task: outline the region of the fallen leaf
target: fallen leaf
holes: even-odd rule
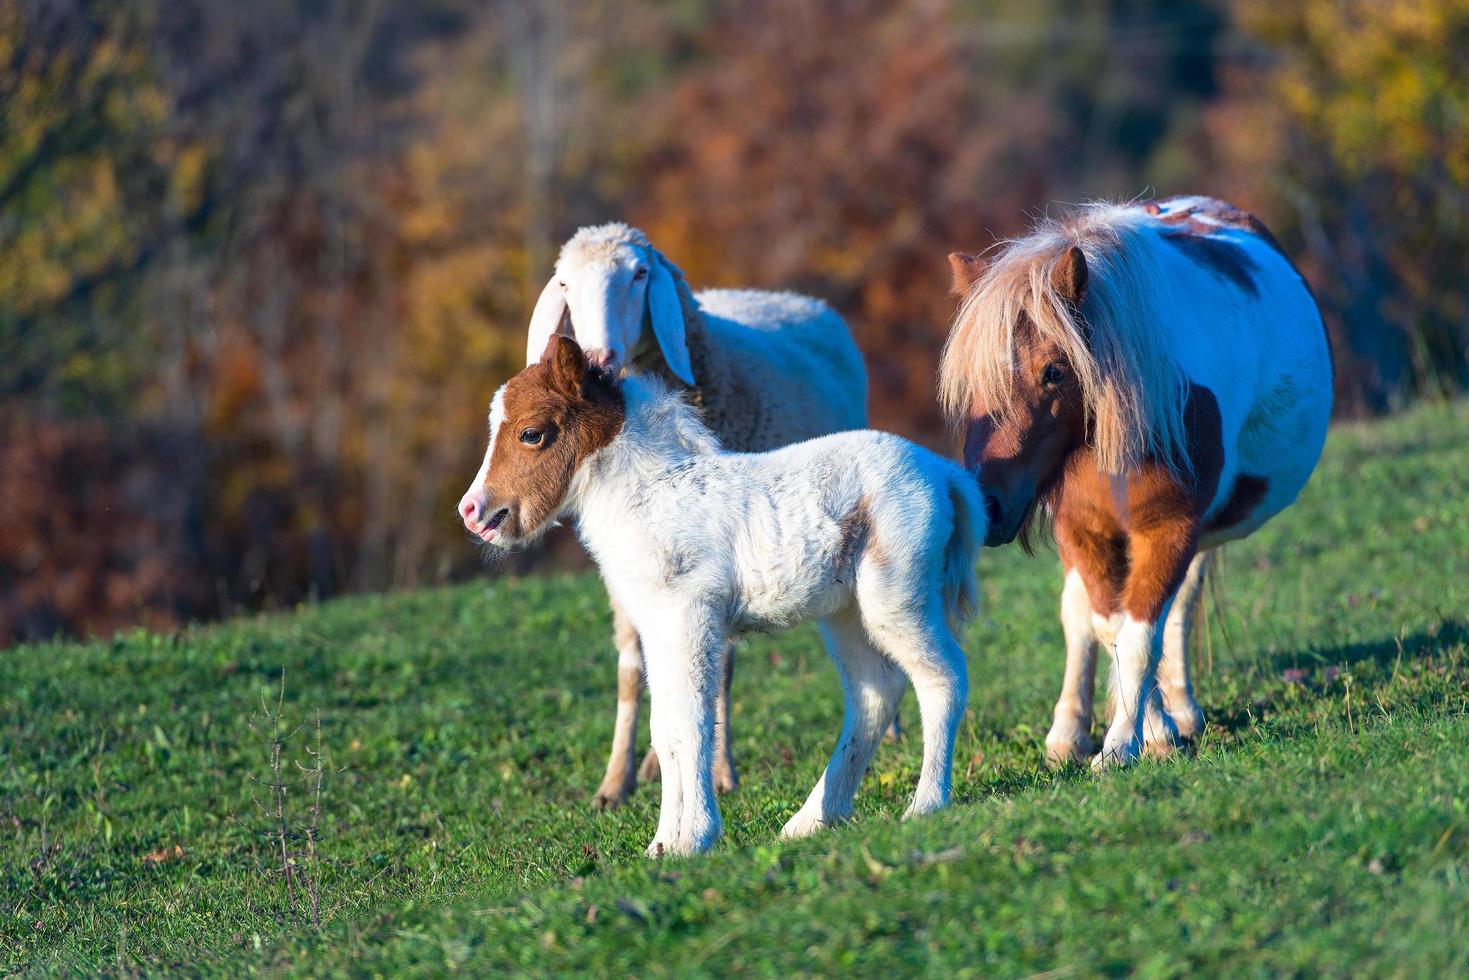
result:
[[[176,844],[170,848],[166,846],[150,852],[142,857],[142,861],[144,865],[160,864],[166,861],[181,858],[184,852],[180,845]]]

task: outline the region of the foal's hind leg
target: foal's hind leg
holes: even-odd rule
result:
[[[783,826],[782,837],[802,837],[846,819],[851,814],[853,798],[886,727],[894,717],[906,682],[901,670],[872,644],[863,628],[857,610],[846,610],[822,621],[822,633],[842,681],[845,709],[842,730],[830,762],[800,810]]]
[[[1093,620],[1093,612],[1085,585],[1078,571],[1067,569],[1061,598],[1060,615],[1065,640],[1066,658],[1063,686],[1053,711],[1053,723],[1046,739],[1047,761],[1051,767],[1083,762],[1095,751],[1090,733],[1093,717],[1096,660],[1099,643]]]
[[[1210,552],[1201,552],[1194,557],[1176,595],[1164,627],[1163,652],[1158,671],[1158,683],[1164,710],[1173,723],[1171,727],[1178,740],[1192,740],[1202,733],[1204,722],[1202,713],[1194,697],[1191,683],[1188,647],[1193,617],[1197,612],[1210,559]],[[1174,740],[1156,740],[1149,737],[1145,749],[1149,754],[1165,755],[1172,751]]]

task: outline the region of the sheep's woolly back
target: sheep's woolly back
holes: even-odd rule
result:
[[[1079,382],[1098,460],[1106,473],[1124,474],[1148,454],[1185,470],[1189,465],[1183,416],[1188,387],[1187,378],[1171,352],[1169,325],[1189,311],[1177,308],[1173,289],[1159,261],[1161,223],[1140,206],[1103,203],[1084,207],[1059,220],[1045,220],[1025,237],[1007,242],[983,273],[958,310],[939,373],[942,406],[951,420],[960,423],[976,400],[1003,415],[1012,408],[1018,326],[1027,320],[1043,339],[1057,345],[1069,361]],[[1073,244],[1082,250],[1088,267],[1088,284],[1080,318],[1052,282],[1052,272]]]
[[[562,247],[557,265],[558,275],[572,277],[585,265],[615,261],[619,251],[632,247],[655,253],[673,278],[683,312],[686,342],[696,385],[687,396],[725,447],[742,452],[763,451],[812,437],[866,426],[866,376],[861,357],[844,322],[823,301],[793,293],[743,289],[714,289],[692,293],[680,269],[654,249],[644,232],[619,221],[580,229]],[[632,357],[632,367],[678,390],[684,386],[673,374],[647,328],[642,346]]]

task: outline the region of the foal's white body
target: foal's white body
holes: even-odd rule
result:
[[[760,455],[724,452],[688,405],[656,382],[633,375],[622,382],[627,418],[616,438],[582,462],[570,483],[562,513],[576,517],[580,536],[596,560],[616,602],[625,610],[642,638],[646,677],[652,698],[652,739],[663,768],[661,817],[649,853],[697,853],[711,848],[722,829],[710,773],[721,650],[730,635],[820,619],[826,644],[842,676],[847,711],[837,749],[805,804],[783,829],[786,836],[801,836],[849,816],[856,787],[899,703],[905,674],[914,681],[922,720],[925,760],[909,814],[929,813],[948,803],[953,742],[968,690],[963,652],[953,633],[975,601],[972,562],[986,521],[972,476],[951,462],[890,434],[862,431],[829,436]]]

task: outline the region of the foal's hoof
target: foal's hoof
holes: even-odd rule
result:
[[[789,840],[805,838],[844,822],[843,818],[834,818],[830,820],[822,820],[819,815],[802,810],[794,815],[784,826],[780,833],[780,838]]]
[[[638,771],[638,780],[644,783],[658,782],[661,778],[661,767],[655,750],[650,749],[643,759]]]

